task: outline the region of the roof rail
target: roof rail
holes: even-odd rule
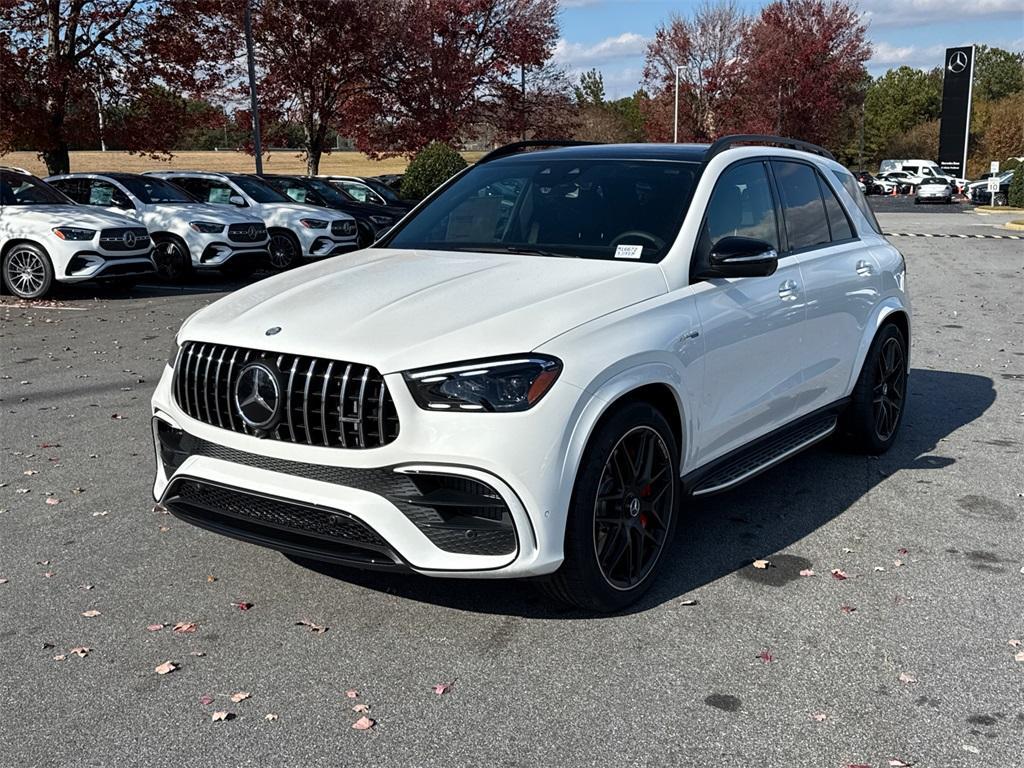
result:
[[[589,146],[601,143],[599,142],[564,140],[527,140],[510,143],[502,146],[491,151],[478,160],[476,164],[481,164],[515,154],[527,149],[537,147],[560,147]]]
[[[814,144],[795,139],[769,135],[745,134],[723,136],[713,142],[705,153],[704,158],[705,163],[709,162],[716,155],[739,144],[752,144],[759,143],[776,145],[820,155],[834,161],[835,159],[831,152],[824,148]]]

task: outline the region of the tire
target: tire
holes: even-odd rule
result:
[[[879,330],[867,354],[852,395],[852,401],[841,418],[841,432],[845,445],[854,451],[871,455],[879,455],[889,450],[897,437],[907,403],[907,372],[908,351],[903,334],[895,324],[888,323]]]
[[[193,272],[190,252],[185,243],[173,235],[160,234],[153,237],[154,244],[153,259],[157,275],[162,282],[175,283],[186,281],[191,277]]]
[[[268,245],[268,263],[271,269],[283,271],[293,268],[298,264],[302,256],[301,246],[297,237],[291,231],[283,229],[271,229],[270,234],[270,241]]]
[[[554,575],[537,583],[546,595],[569,606],[602,613],[618,611],[639,600],[655,580],[676,529],[680,493],[678,448],[667,420],[658,410],[645,403],[632,403],[613,413],[597,428],[584,452],[577,475],[567,518],[564,563]],[[641,470],[634,474],[637,463]]]
[[[9,248],[2,258],[2,281],[7,291],[22,299],[37,299],[43,297],[51,290],[54,280],[54,271],[49,256],[41,247],[28,243],[20,243]]]

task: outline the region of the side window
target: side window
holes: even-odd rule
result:
[[[883,234],[881,228],[872,210],[852,175],[847,172],[834,170],[833,174],[851,197],[858,208],[863,214],[874,231],[879,234]]]
[[[854,238],[854,233],[844,210],[834,192],[825,180],[819,176],[818,180],[820,185],[828,216],[828,220],[832,241],[842,241]]]
[[[109,182],[94,179],[90,181],[88,201],[89,205],[108,207],[114,207],[131,210],[134,206],[122,191]]]
[[[359,185],[346,182],[342,182],[341,185],[344,191],[351,195],[356,200],[360,202],[367,202],[368,200],[367,188],[363,187]]]
[[[728,168],[719,178],[709,201],[704,228],[701,236],[702,250],[706,255],[717,241],[727,236],[737,236],[760,240],[770,243],[778,250],[779,242],[776,212],[768,176],[764,164],[759,161],[745,163]]]
[[[782,200],[783,211],[790,248],[796,250],[829,243],[830,235],[827,220],[827,215],[814,169],[802,163],[774,160],[772,164]]]
[[[85,179],[79,179],[71,178],[50,182],[50,184],[69,197],[75,202],[81,204],[89,204],[89,182]]]

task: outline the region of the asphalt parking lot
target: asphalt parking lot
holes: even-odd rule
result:
[[[730,493],[688,505],[667,572],[646,599],[628,614],[595,618],[550,607],[525,583],[442,581],[306,567],[274,552],[204,532],[154,511],[148,401],[181,320],[231,286],[211,279],[181,288],[140,286],[127,295],[80,287],[33,306],[5,298],[0,308],[0,765],[7,766],[308,766],[902,766],[1014,768],[1024,762],[1024,318],[1024,248],[1019,240],[892,238],[907,258],[915,315],[909,409],[897,447],[879,460],[850,455],[826,444]],[[942,234],[1009,234],[995,226],[1009,216],[981,216],[964,206],[921,208],[877,203],[885,231]],[[376,727],[352,730],[365,704]],[[162,676],[154,670],[169,660],[177,668]]]

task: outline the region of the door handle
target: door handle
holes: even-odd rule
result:
[[[790,299],[795,297],[799,287],[797,283],[793,280],[786,280],[779,285],[779,296],[784,299]]]
[[[856,265],[856,271],[858,275],[864,277],[871,276],[873,273],[873,269],[871,264],[865,260],[859,260]]]

